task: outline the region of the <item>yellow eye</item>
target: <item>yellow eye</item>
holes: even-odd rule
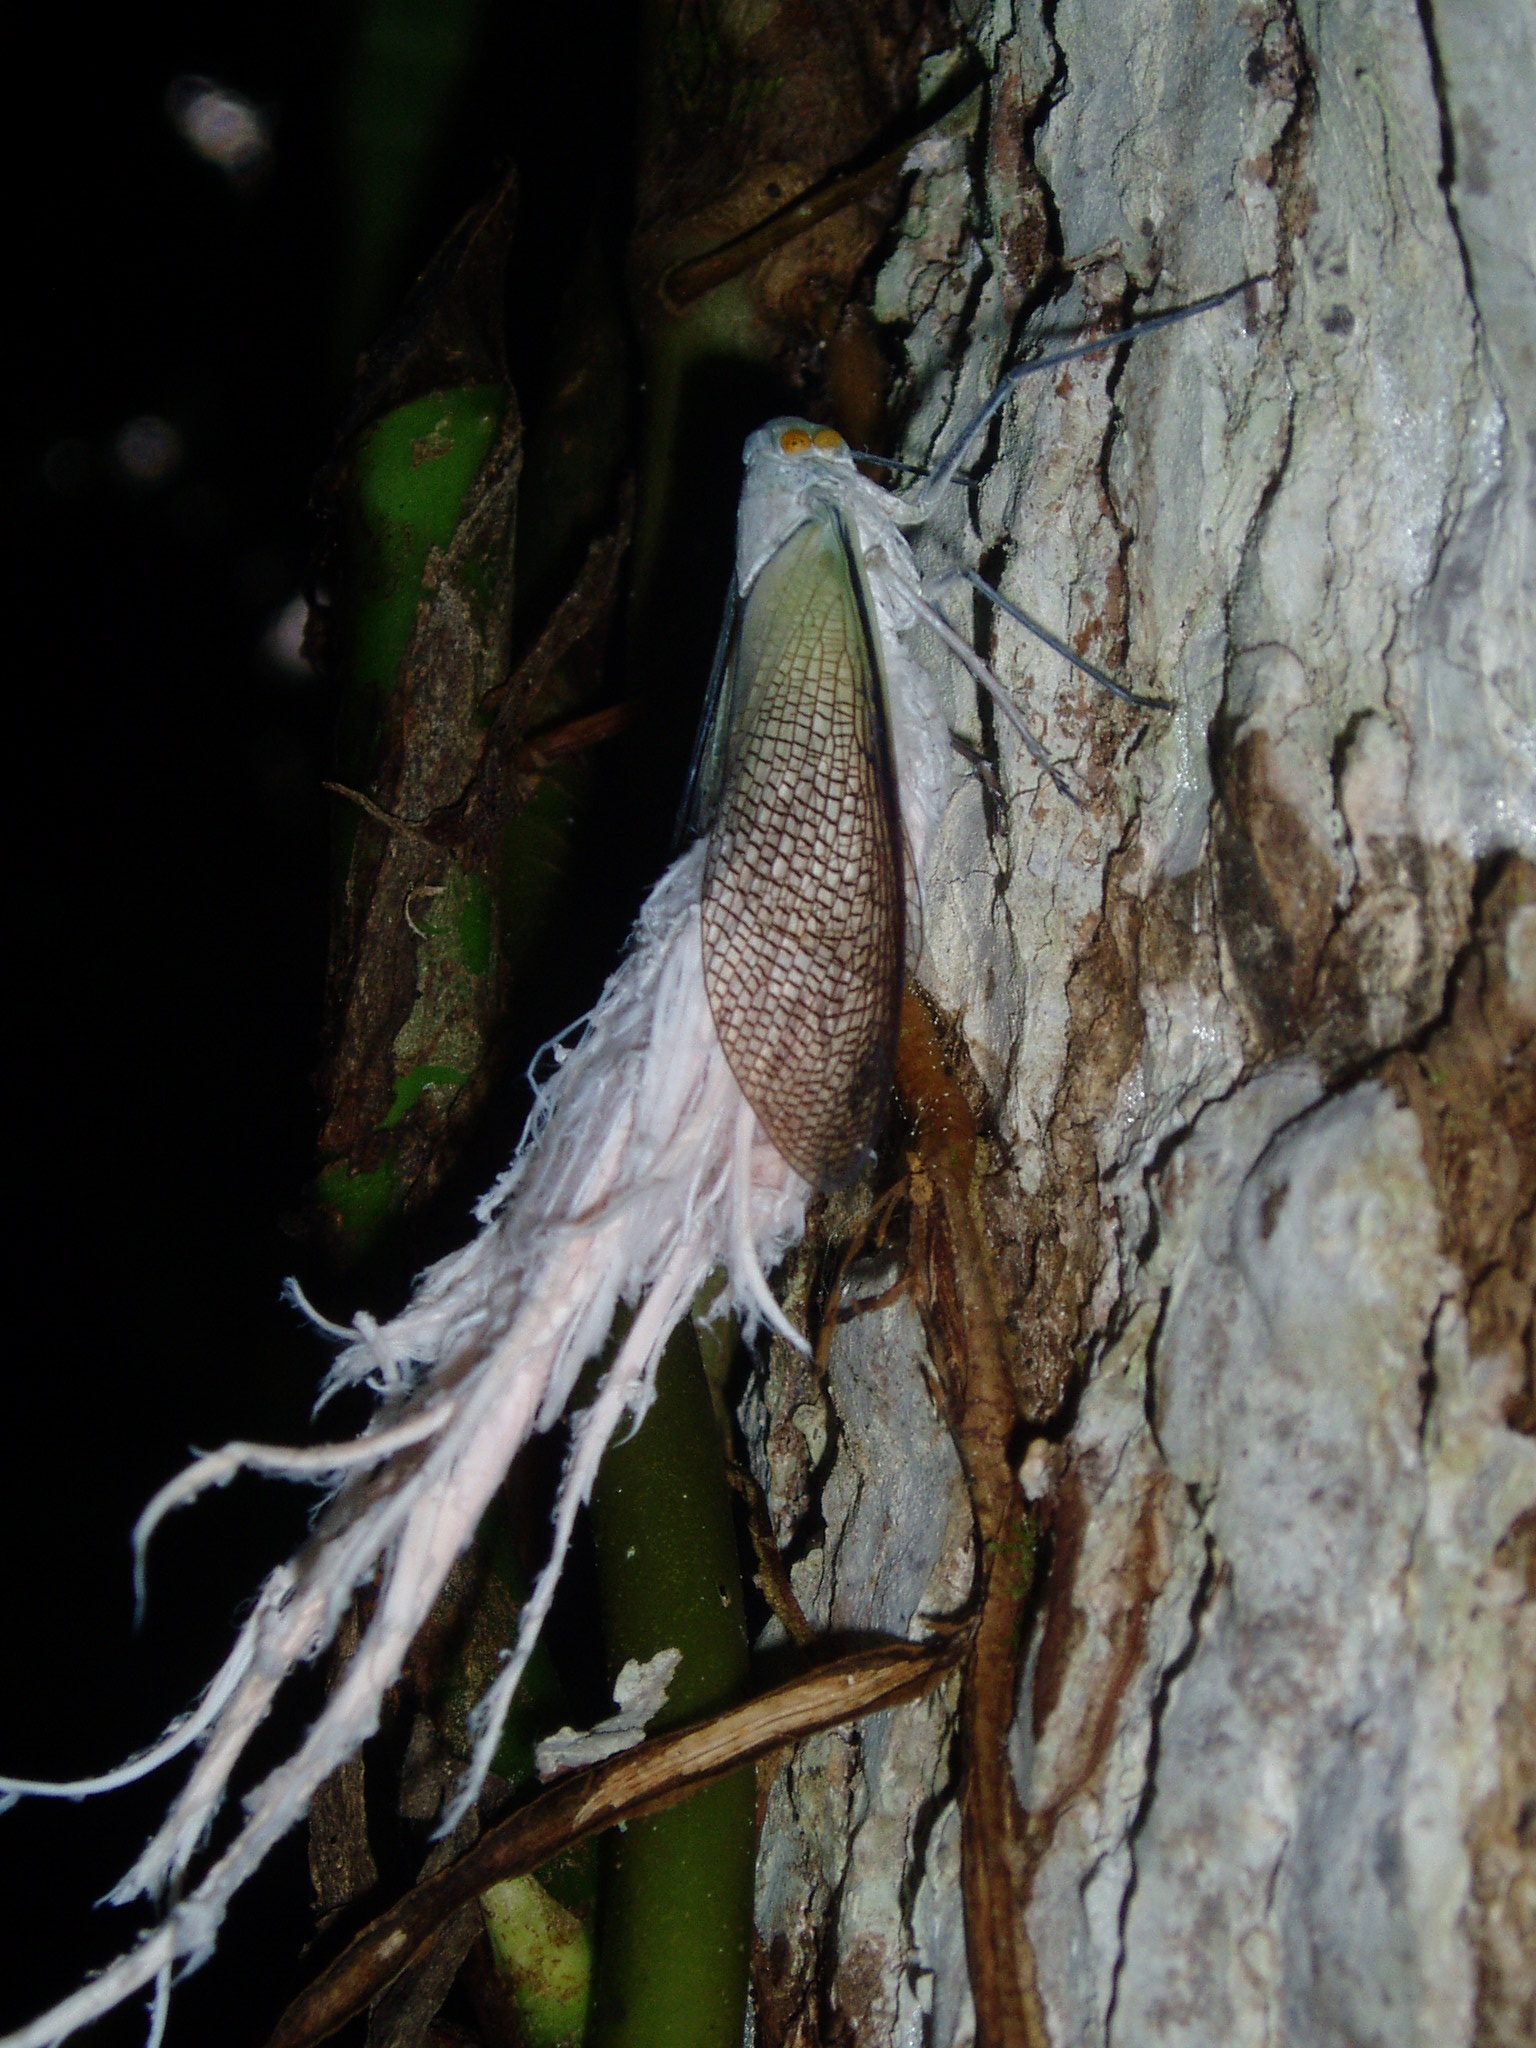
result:
[[[779,443],[780,451],[787,455],[796,455],[807,451],[812,446],[812,437],[804,428],[794,427],[786,430],[780,435]]]
[[[845,446],[843,438],[837,431],[830,428],[820,428],[814,435],[814,444],[817,449],[828,452],[840,450]]]

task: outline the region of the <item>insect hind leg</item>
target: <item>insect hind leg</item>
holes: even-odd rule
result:
[[[961,581],[967,583],[989,603],[1038,639],[1078,671],[1125,703],[1146,710],[1171,710],[1172,700],[1134,691],[1105,671],[1076,653],[1064,640],[1013,603],[974,570],[963,568],[941,579],[935,587],[941,589]]]
[[[983,659],[927,598],[915,592],[907,592],[907,600],[916,618],[928,627],[945,647],[990,695],[1019,736],[1029,756],[1069,802],[1080,809],[1085,808],[1085,798],[1071,786],[1063,769],[1051,759],[1042,742],[1033,733],[1011,696]]]

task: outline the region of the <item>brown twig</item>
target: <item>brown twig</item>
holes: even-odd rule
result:
[[[914,141],[910,136],[862,171],[836,174],[751,229],[703,255],[678,264],[663,278],[659,293],[668,312],[679,314],[701,296],[745,271],[824,220],[876,192],[901,175]]]
[[[804,1613],[792,1583],[789,1571],[779,1548],[766,1495],[750,1469],[733,1447],[727,1458],[727,1480],[742,1503],[757,1569],[757,1585],[771,1612],[800,1649],[810,1649],[818,1634]]]
[[[1025,1638],[1024,1618],[1034,1574],[1034,1529],[1012,1465],[1012,1444],[1019,1421],[1007,1332],[986,1241],[975,1207],[978,1135],[970,1105],[946,1066],[933,1020],[917,995],[905,997],[896,1082],[916,1135],[912,1152],[909,1272],[965,1473],[975,1524],[977,1559],[973,1616],[961,1698],[962,1775],[960,1792],[962,1877],[967,1947],[979,2048],[1040,2048],[1046,2038],[1022,1916],[1027,1894],[1025,1823],[1007,1754]]]
[[[964,1631],[954,1631],[918,1644],[885,1644],[833,1659],[780,1686],[690,1727],[663,1735],[545,1791],[489,1830],[464,1856],[422,1883],[358,1934],[337,1959],[286,2009],[268,2048],[314,2048],[375,1999],[420,1953],[451,1913],[496,1882],[529,1872],[569,1845],[606,1828],[664,1810],[778,1747],[924,1695],[954,1666],[966,1646]]]
[[[675,264],[662,279],[658,294],[667,312],[677,316],[703,295],[741,274],[835,214],[878,193],[905,172],[914,147],[925,137],[945,129],[961,132],[973,116],[978,97],[973,90],[916,134],[909,134],[864,169],[833,174],[750,229],[697,256]]]
[[[408,838],[429,846],[434,844],[430,834],[421,822],[400,816],[385,809],[366,793],[341,782],[323,778],[320,787],[354,806],[373,822],[391,834]]]
[[[555,762],[581,753],[627,729],[634,719],[635,707],[628,703],[620,703],[567,721],[553,729],[525,739],[517,758],[517,766],[523,773],[538,774]]]
[[[491,717],[477,772],[458,802],[442,814],[441,828],[452,843],[468,846],[480,835],[486,859],[492,857],[492,841],[505,805],[505,787],[511,776],[542,773],[558,756],[572,754],[619,729],[629,716],[627,707],[609,707],[531,741],[521,729],[536,690],[584,638],[611,615],[617,592],[619,572],[632,537],[633,486],[625,484],[615,530],[592,542],[573,584],[553,610],[534,643],[512,674],[481,700],[481,711]]]

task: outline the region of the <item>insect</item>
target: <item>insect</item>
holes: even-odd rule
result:
[[[948,452],[917,490],[901,498],[860,476],[854,454],[837,431],[792,418],[772,421],[746,441],[735,572],[690,777],[684,825],[709,836],[700,900],[704,981],[721,1046],[743,1093],[782,1156],[812,1186],[829,1190],[848,1183],[867,1164],[890,1091],[903,985],[919,911],[922,844],[941,807],[949,745],[931,694],[905,643],[922,626],[994,697],[1036,761],[1072,801],[1077,799],[989,668],[940,612],[903,532],[927,519],[970,446],[1023,377],[1104,350],[1227,301],[1244,285],[1014,368],[952,440]],[[961,579],[1107,689],[1142,708],[1167,708],[1118,684],[966,569]]]
[[[269,1574],[222,1669],[195,1710],[122,1770],[60,1786],[0,1779],[0,1792],[79,1797],[130,1781],[193,1746],[198,1759],[164,1822],[113,1896],[169,1902],[136,1946],[16,2036],[17,2048],[45,2048],[150,1984],[162,2014],[173,1978],[205,1960],[230,1899],[333,1772],[377,1726],[381,1700],[517,1452],[564,1410],[623,1299],[635,1312],[590,1401],[575,1417],[546,1561],[520,1614],[516,1644],[471,1716],[472,1756],[442,1822],[446,1831],[467,1811],[496,1753],[509,1703],[558,1585],[577,1510],[624,1415],[643,1415],[666,1336],[710,1284],[714,1304],[791,1332],[763,1277],[803,1231],[807,1188],[848,1180],[866,1159],[889,1089],[902,977],[916,953],[917,880],[954,776],[951,740],[933,689],[908,643],[927,630],[992,692],[1042,767],[1066,785],[980,658],[940,614],[904,539],[951,481],[963,454],[1021,376],[1102,349],[1218,302],[1216,298],[1018,368],[958,434],[930,479],[900,498],[861,478],[841,437],[799,421],[776,421],[749,441],[735,575],[696,758],[687,819],[709,839],[674,862],[647,898],[630,948],[547,1084],[516,1160],[479,1207],[479,1235],[426,1272],[402,1313],[384,1323],[357,1318],[327,1388],[369,1383],[381,1396],[375,1421],[353,1442],[289,1449],[240,1443],[201,1457],[152,1501],[138,1527],[139,1545],[165,1514],[246,1467],[334,1487],[299,1555]],[[380,1584],[357,1651],[302,1742],[248,1793],[239,1825],[198,1863],[235,1768],[289,1673],[312,1660],[375,1570]],[[968,571],[961,574],[1015,618],[1023,616]]]

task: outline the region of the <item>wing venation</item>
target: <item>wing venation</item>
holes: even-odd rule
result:
[[[891,1082],[903,971],[902,854],[879,656],[866,589],[847,527],[828,507],[795,530],[757,576],[740,610],[731,698],[734,717],[706,861],[702,899],[704,979],[717,1031],[735,1076],[776,1146],[804,1178],[823,1188],[841,1185],[860,1170],[884,1110]]]

